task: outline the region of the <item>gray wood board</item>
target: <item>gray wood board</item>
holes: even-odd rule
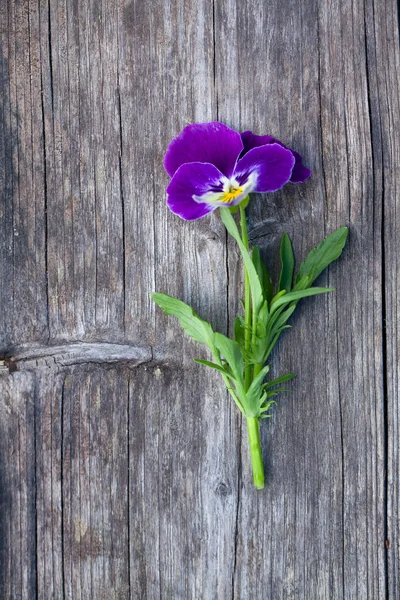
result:
[[[0,4],[0,229],[0,358],[8,357],[8,367],[0,367],[0,597],[7,599],[89,598],[134,599],[333,600],[394,600],[400,596],[398,347],[399,331],[398,218],[396,210],[400,176],[398,15],[395,0],[289,1],[181,0],[151,3],[114,1],[9,0]],[[302,153],[314,176],[303,186],[287,186],[282,192],[253,199],[249,207],[250,236],[276,275],[280,235],[286,230],[292,237],[298,263],[324,235],[344,224],[350,227],[349,243],[341,259],[319,279],[337,292],[302,303],[270,362],[273,374],[296,372],[291,394],[282,396],[271,420],[261,426],[268,486],[261,493],[252,488],[246,429],[216,374],[192,363],[193,357],[208,355],[183,335],[177,323],[156,310],[149,295],[154,289],[183,298],[222,332],[231,331],[242,287],[239,256],[216,215],[187,224],[167,211],[164,200],[168,179],[161,165],[166,145],[187,123],[219,119],[236,129],[272,134]]]

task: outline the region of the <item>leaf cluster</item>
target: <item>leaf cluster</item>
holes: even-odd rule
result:
[[[251,343],[249,348],[245,348],[246,327],[243,316],[236,317],[234,329],[234,340],[214,331],[209,323],[202,320],[191,307],[181,301],[161,293],[152,294],[154,300],[166,313],[176,316],[186,333],[195,340],[207,346],[213,357],[212,361],[196,359],[196,362],[216,370],[222,375],[226,386],[240,410],[247,417],[266,418],[277,394],[287,390],[280,385],[293,378],[294,374],[287,374],[270,381],[264,381],[270,369],[266,363],[282,331],[290,327],[288,321],[302,298],[329,292],[334,288],[313,287],[312,284],[325,268],[340,256],[346,242],[348,231],[346,227],[342,227],[330,235],[308,254],[307,258],[302,262],[296,275],[294,274],[295,260],[289,235],[283,234],[280,249],[281,268],[279,280],[274,289],[266,266],[261,257],[259,248],[255,246],[250,254],[245,246],[231,214],[228,209],[221,209],[221,217],[228,231],[238,243],[249,278],[252,302],[252,310]],[[254,366],[253,376],[249,387],[245,382],[245,370],[250,365]]]

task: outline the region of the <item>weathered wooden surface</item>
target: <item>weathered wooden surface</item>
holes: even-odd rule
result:
[[[0,369],[0,599],[75,599],[396,600],[400,595],[399,319],[398,201],[400,176],[398,15],[395,0],[280,1],[186,0],[147,3],[143,1],[5,0],[0,3],[0,195],[0,353],[13,360]],[[320,280],[337,288],[335,294],[311,300],[299,309],[294,329],[283,338],[271,364],[274,374],[293,370],[299,375],[262,431],[268,483],[263,493],[252,489],[245,428],[216,376],[191,362],[202,351],[182,335],[177,323],[156,311],[148,293],[155,289],[183,298],[223,332],[232,327],[241,280],[238,255],[215,214],[196,223],[183,223],[165,209],[162,157],[169,140],[188,122],[219,119],[237,129],[273,134],[301,152],[314,173],[307,184],[252,201],[249,210],[252,239],[262,246],[266,260],[276,261],[280,233],[289,231],[299,260],[324,235],[340,225],[350,225],[350,240],[344,255]]]

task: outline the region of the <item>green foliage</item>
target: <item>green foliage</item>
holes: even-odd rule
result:
[[[347,240],[348,231],[348,227],[341,227],[326,238],[315,248],[309,253],[305,261],[301,263],[296,279],[296,283],[305,276],[309,277],[310,281],[309,286],[318,277],[325,268],[340,256]]]
[[[291,242],[288,234],[284,233],[282,237],[280,251],[281,265],[280,281],[279,279],[278,291],[284,290],[289,293],[292,287],[294,267],[295,261]]]
[[[229,208],[221,208],[221,218],[228,231],[236,241],[240,249],[249,278],[252,301],[251,347],[246,347],[245,322],[242,316],[236,317],[234,328],[234,340],[212,330],[211,325],[200,318],[191,307],[181,301],[164,294],[156,293],[152,294],[154,300],[167,314],[176,316],[186,333],[195,340],[206,345],[212,353],[214,362],[195,358],[196,362],[218,371],[222,376],[227,387],[238,407],[246,417],[268,418],[277,394],[288,391],[280,385],[296,376],[290,373],[269,381],[263,382],[269,371],[269,366],[265,364],[282,331],[290,327],[287,322],[295,310],[299,301],[304,298],[333,291],[333,288],[311,287],[315,280],[328,265],[339,257],[345,245],[348,230],[344,227],[331,234],[309,253],[306,259],[301,264],[293,285],[294,266],[295,262],[291,242],[287,234],[283,235],[280,248],[281,266],[280,276],[275,295],[268,271],[261,258],[259,248],[254,246],[251,255],[241,238],[238,229]],[[251,365],[253,376],[246,390],[245,371]]]
[[[280,307],[302,299],[302,298],[320,294],[329,292],[334,290],[334,288],[330,288],[314,287],[315,288],[306,289],[302,291],[298,291],[286,293],[281,296],[277,294],[271,303],[270,309],[271,315]]]
[[[196,341],[206,345],[212,350],[214,346],[214,332],[210,324],[202,320],[194,311],[190,306],[179,300],[165,294],[159,293],[152,293],[152,297],[158,306],[164,310],[165,314],[176,316],[185,332]]]
[[[222,220],[225,226],[228,231],[236,241],[241,252],[246,269],[249,277],[252,299],[252,304],[253,312],[257,314],[263,302],[263,293],[260,281],[255,267],[253,263],[249,252],[246,248],[241,238],[235,222],[228,208],[221,208],[220,211]]]
[[[256,270],[261,285],[264,301],[270,302],[273,296],[273,288],[271,280],[265,264],[262,259],[260,253],[260,248],[254,245],[252,252],[252,261]]]

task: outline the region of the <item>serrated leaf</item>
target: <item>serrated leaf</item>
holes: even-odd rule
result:
[[[209,347],[214,353],[215,349],[214,338],[215,334],[210,324],[202,320],[194,311],[191,307],[182,301],[161,293],[152,293],[152,297],[158,306],[164,310],[165,314],[177,317],[182,327],[188,335],[198,342],[203,343]]]
[[[289,293],[292,288],[293,274],[295,261],[291,242],[288,234],[284,233],[282,237],[280,249],[281,269],[278,291],[285,290]]]
[[[227,230],[237,243],[241,252],[249,278],[252,300],[253,314],[257,314],[260,307],[261,307],[263,300],[263,294],[261,284],[257,272],[251,259],[249,251],[246,248],[241,238],[235,222],[228,208],[220,208],[221,219]]]
[[[296,279],[296,283],[307,275],[310,279],[309,286],[316,279],[325,268],[340,256],[345,245],[348,233],[348,227],[341,227],[326,238],[315,248],[310,251],[305,261],[301,263]]]
[[[271,301],[273,294],[273,288],[269,273],[264,262],[261,257],[260,250],[258,246],[254,246],[252,250],[252,261],[254,265],[257,272],[258,277],[261,283],[264,298],[268,303]]]

